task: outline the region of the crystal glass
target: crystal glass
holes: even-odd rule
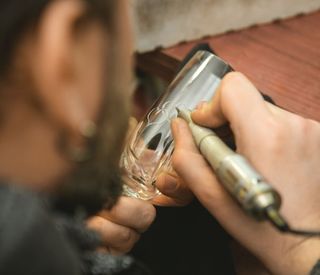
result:
[[[124,193],[129,196],[146,200],[151,199],[160,193],[155,186],[156,179],[162,171],[171,171],[171,158],[174,148],[174,144],[171,132],[170,124],[171,120],[177,116],[176,108],[193,110],[201,101],[209,101],[214,94],[223,76],[228,72],[233,71],[231,67],[218,57],[211,53],[206,51],[198,51],[181,70],[166,90],[153,105],[144,118],[137,126],[125,147],[120,163],[124,173],[125,180]]]

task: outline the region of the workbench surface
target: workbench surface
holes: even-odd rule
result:
[[[234,69],[247,75],[262,92],[272,97],[278,105],[298,114],[320,121],[320,11],[307,15],[303,15],[282,21],[278,21],[271,24],[256,26],[240,31],[232,32],[217,36],[205,38],[197,41],[185,43],[167,49],[163,49],[140,55],[138,59],[138,66],[142,69],[169,81],[174,77],[180,62],[189,51],[193,47],[198,43],[209,43],[212,49],[221,57],[232,65]]]

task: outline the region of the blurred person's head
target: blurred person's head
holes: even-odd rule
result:
[[[120,153],[127,126],[129,94],[128,90],[131,79],[131,35],[128,29],[128,20],[125,0],[0,0],[0,179],[27,186],[40,191],[49,191],[59,195],[63,206],[84,205],[96,211],[104,201],[109,206],[115,202],[122,189],[118,168]]]

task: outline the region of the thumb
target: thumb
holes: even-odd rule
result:
[[[219,87],[216,92],[213,98],[210,102],[201,102],[197,107],[192,113],[191,115],[193,120],[197,123],[203,126],[211,128],[216,128],[226,123],[226,119],[221,110],[220,103],[221,91],[220,93],[221,88]]]
[[[242,134],[246,132],[250,132],[260,126],[261,126],[261,121],[265,121],[266,118],[270,116],[270,112],[267,107],[266,103],[260,93],[246,77],[240,73],[232,72],[225,76],[222,81],[213,98],[210,102],[201,104],[192,114],[192,119],[197,123],[204,126],[215,128],[220,126],[227,121],[229,122],[232,129],[236,129],[240,132],[234,134]]]

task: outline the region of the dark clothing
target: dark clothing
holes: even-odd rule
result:
[[[320,260],[319,260],[314,267],[311,272],[310,275],[320,275]]]
[[[36,195],[18,188],[0,184],[0,274],[7,275],[88,275],[145,275],[150,274],[144,267],[129,257],[115,257],[95,252],[95,248],[101,245],[99,235],[85,228],[84,224],[68,217],[50,211],[45,202],[39,199]],[[180,239],[178,230],[172,230],[178,225],[173,222],[180,216],[173,217],[173,219],[165,222],[167,229],[153,236],[152,229],[145,237],[147,242],[142,241],[136,249],[137,256],[147,261],[151,266],[156,267],[156,274],[174,275],[185,274],[197,275],[222,274],[233,274],[232,265],[228,254],[225,249],[215,254],[211,249],[214,245],[210,237],[211,224],[203,224],[201,215],[207,215],[202,211],[198,212],[198,207],[190,206],[193,210],[189,214],[194,211],[199,220],[195,223],[190,221],[195,217],[189,216],[185,221],[183,215],[176,221],[181,224]],[[196,233],[196,239],[191,235],[186,222],[193,231],[208,228],[207,233],[200,235]],[[311,275],[320,275],[320,262],[312,269]],[[221,261],[226,260],[225,264],[217,267],[217,259]],[[219,234],[218,239],[224,239],[223,235]],[[153,227],[158,228],[159,223],[155,223]],[[161,248],[160,243],[164,243],[165,248]],[[213,237],[217,243],[217,234]],[[164,207],[164,211],[171,210]],[[205,238],[209,240],[206,244]]]
[[[80,273],[80,268],[77,256],[70,242],[56,229],[52,220],[41,206],[41,202],[34,196],[26,192],[14,188],[10,188],[0,184],[0,274],[8,274],[12,275],[19,274],[66,274],[75,275]]]
[[[154,275],[231,275],[235,274],[229,243],[230,238],[215,219],[212,216],[200,203],[196,201],[187,206],[174,208],[170,207],[161,207],[157,208],[157,218],[148,231],[144,233],[132,252],[135,258],[140,260],[152,269]]]
[[[46,204],[35,195],[19,188],[0,184],[0,274],[7,275],[77,275],[81,274],[112,275],[118,274],[125,275],[138,275],[147,274],[140,265],[135,262],[129,257],[116,257],[96,252],[96,248],[101,244],[99,236],[95,233],[85,228],[84,223],[75,221],[70,218],[55,214],[46,207]]]

